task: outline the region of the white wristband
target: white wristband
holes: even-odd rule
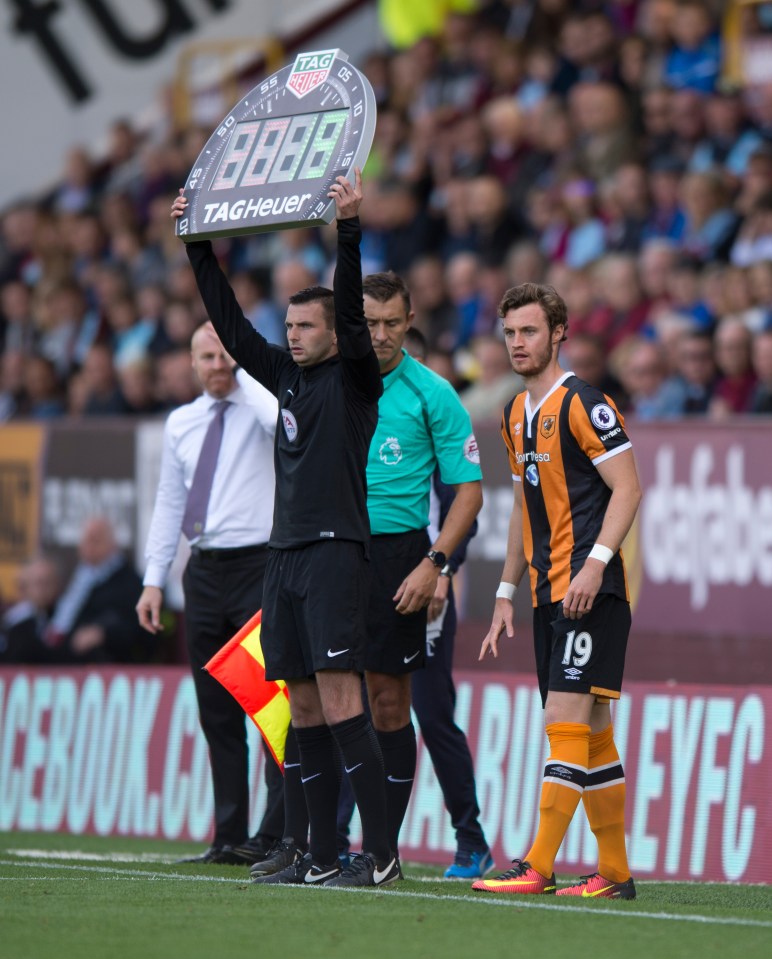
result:
[[[503,598],[511,601],[513,598],[517,588],[515,584],[502,581],[499,585],[496,592],[496,598]]]
[[[607,547],[598,543],[595,543],[587,557],[598,560],[607,565],[614,555],[614,551]]]

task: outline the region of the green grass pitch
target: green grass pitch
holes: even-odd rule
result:
[[[470,883],[442,881],[440,868],[406,863],[406,880],[387,890],[334,890],[250,885],[246,868],[175,865],[173,859],[202,848],[165,842],[52,834],[0,833],[0,956],[7,959],[87,959],[104,956],[119,959],[172,959],[301,957],[311,959],[343,956],[366,959],[473,959],[514,955],[603,959],[745,957],[768,954],[772,937],[772,887],[700,883],[639,882],[635,902],[565,900],[561,898],[496,896],[471,892]]]

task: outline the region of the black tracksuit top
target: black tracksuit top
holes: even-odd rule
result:
[[[227,352],[250,374],[278,398],[280,408],[274,447],[276,490],[273,524],[269,545],[276,548],[296,548],[331,538],[369,543],[370,531],[366,500],[366,466],[369,447],[378,418],[378,400],[382,392],[380,371],[364,316],[359,242],[361,235],[358,217],[338,221],[338,257],[334,281],[335,325],[339,354],[312,367],[299,368],[287,350],[268,343],[244,316],[207,240],[185,244],[206,309]]]

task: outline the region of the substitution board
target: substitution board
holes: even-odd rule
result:
[[[353,168],[364,166],[373,140],[376,116],[375,98],[369,80],[354,67],[340,48],[298,54],[294,61],[255,87],[229,112],[207,142],[185,184],[184,192],[189,202],[184,215],[176,221],[176,233],[185,241],[264,232],[288,228],[328,224],[334,216],[335,202],[327,196],[331,185],[340,174],[353,179]]]

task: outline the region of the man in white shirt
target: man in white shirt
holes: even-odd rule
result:
[[[250,382],[248,396],[237,381],[231,361],[210,322],[195,331],[191,344],[192,366],[205,392],[195,400],[171,412],[165,426],[160,480],[145,553],[147,562],[143,591],[136,607],[141,626],[154,634],[161,629],[162,592],[183,531],[190,542],[192,551],[183,579],[185,598],[185,634],[199,708],[201,726],[209,746],[214,793],[215,832],[212,844],[203,854],[187,861],[210,863],[248,864],[263,858],[273,842],[283,834],[283,789],[281,773],[268,752],[264,750],[268,805],[256,837],[248,839],[249,790],[245,713],[233,697],[201,667],[262,605],[263,581],[273,514],[275,480],[273,460],[273,442],[278,412],[276,399],[258,383]]]

